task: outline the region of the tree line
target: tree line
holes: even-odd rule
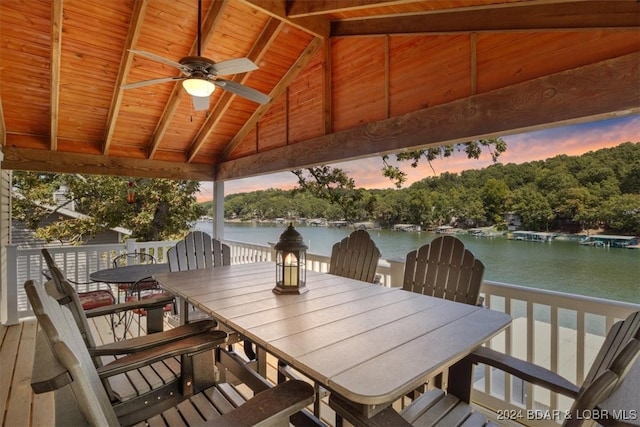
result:
[[[616,147],[597,150],[578,156],[561,155],[542,161],[534,161],[521,164],[494,164],[485,168],[424,178],[406,188],[377,190],[348,187],[337,187],[328,192],[330,196],[317,197],[315,193],[302,187],[292,190],[271,189],[225,196],[225,219],[236,218],[247,220],[265,220],[277,218],[325,218],[329,220],[375,221],[385,228],[397,223],[419,224],[426,227],[446,224],[464,227],[471,227],[495,225],[499,227],[505,226],[504,219],[507,213],[519,216],[524,229],[540,231],[560,230],[576,232],[586,229],[602,228],[621,234],[640,234],[640,143],[626,142]]]

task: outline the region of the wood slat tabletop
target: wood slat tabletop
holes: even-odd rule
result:
[[[272,292],[275,282],[275,265],[271,263],[255,263],[184,272],[154,274],[160,285],[249,339],[294,368],[331,390],[354,402],[366,405],[388,404],[463,358],[467,354],[506,328],[512,320],[508,315],[481,307],[458,303],[405,291],[398,288],[388,288],[324,273],[308,272],[307,279],[308,292],[301,295],[278,295]]]

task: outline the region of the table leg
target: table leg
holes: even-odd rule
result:
[[[447,391],[466,403],[470,403],[473,372],[473,363],[467,359],[462,359],[462,360],[453,365],[449,370]]]
[[[164,307],[160,307],[147,310],[147,333],[150,334],[159,332],[163,332]]]
[[[256,367],[257,371],[262,377],[267,378],[267,353],[265,349],[259,346],[256,346],[256,361],[257,365]]]
[[[189,306],[188,302],[184,299],[180,297],[177,297],[177,303],[179,307],[179,324],[183,325],[188,323],[188,314]]]

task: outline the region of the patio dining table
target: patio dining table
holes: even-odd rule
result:
[[[120,288],[132,285],[137,282],[152,277],[155,273],[167,272],[171,271],[167,263],[154,263],[152,264],[139,264],[108,268],[96,271],[89,275],[90,280],[97,282],[101,282],[113,284]],[[147,333],[163,332],[163,314],[164,308],[159,309],[150,310],[146,313],[147,321]],[[120,301],[120,292],[118,292],[118,304]],[[121,315],[119,321],[123,321]]]
[[[245,337],[283,362],[354,404],[364,416],[371,416],[401,397],[425,383],[429,379],[460,361],[469,353],[505,329],[512,320],[507,314],[480,307],[453,302],[393,288],[384,287],[326,273],[307,272],[307,292],[301,295],[278,295],[271,291],[275,285],[275,263],[266,262],[218,267],[212,269],[153,274],[161,287],[213,317],[222,324]],[[450,381],[450,385],[469,392],[472,375],[468,372],[466,384]]]
[[[152,277],[155,273],[170,272],[169,265],[166,263],[140,264],[109,268],[96,271],[90,274],[89,277],[92,281],[119,284],[131,284],[144,279]]]

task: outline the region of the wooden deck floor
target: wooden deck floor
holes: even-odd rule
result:
[[[54,426],[55,419],[53,393],[49,393],[37,395],[32,392],[30,384],[34,357],[36,336],[38,327],[36,319],[30,319],[13,326],[0,326],[0,426],[19,427]],[[141,374],[134,373],[126,377],[122,375],[111,380],[112,388],[120,394],[135,393],[135,388],[144,390],[145,387],[151,388],[154,381],[161,381],[161,376],[157,373],[162,370],[179,372],[179,365],[177,361],[168,360]],[[107,317],[89,320],[97,342],[113,342],[113,334],[109,326]],[[332,426],[335,415],[328,405],[322,404],[322,419]],[[275,382],[277,364],[275,359],[268,360],[268,378]],[[252,391],[241,385],[235,388],[245,399],[250,398]],[[132,326],[133,333],[137,335],[137,323]],[[123,330],[118,330],[116,334],[121,335]],[[170,324],[164,327],[171,328]]]
[[[19,426],[52,426],[54,409],[53,394],[49,393],[41,395],[34,395],[30,385],[32,364],[34,357],[37,323],[35,319],[22,322],[17,325],[8,327],[0,326],[0,411],[2,417],[0,424],[8,427]]]
[[[28,319],[17,325],[7,327],[0,325],[0,426],[15,427],[42,427],[54,426],[55,419],[53,393],[37,395],[32,392],[30,384],[32,367],[34,358],[36,335],[38,328],[36,319]],[[110,342],[114,339],[110,330],[107,318],[97,318],[90,322],[96,338],[99,342]],[[132,382],[149,382],[150,375],[144,375],[145,379],[137,378],[135,374],[128,378],[124,378],[115,385],[122,394],[133,390]],[[334,425],[335,415],[324,399],[321,405],[321,419],[329,426]],[[276,377],[276,360],[271,357],[268,361],[267,378],[274,382]],[[237,388],[244,398],[250,398],[250,391],[242,386]],[[177,372],[178,368],[169,361],[165,364],[166,368]],[[396,402],[395,408],[399,410],[403,402]],[[499,425],[512,426],[516,424],[500,422]],[[495,414],[486,413],[490,418],[494,418]],[[134,327],[137,334],[137,323]]]

